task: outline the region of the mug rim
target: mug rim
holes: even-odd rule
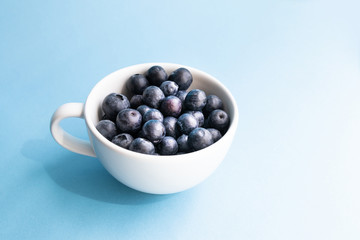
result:
[[[132,65],[127,66],[114,71],[104,77],[94,85],[87,97],[84,108],[84,116],[86,124],[88,129],[95,138],[100,142],[119,154],[131,158],[138,158],[155,160],[157,159],[161,160],[171,158],[171,159],[182,158],[188,154],[201,154],[213,147],[222,143],[227,138],[231,137],[231,132],[235,133],[238,123],[238,108],[235,99],[231,93],[218,79],[207,73],[198,69],[188,66],[180,64],[160,62],[149,62],[147,63],[143,63]],[[100,132],[96,129],[95,124],[92,120],[89,115],[89,111],[97,111],[97,109],[92,110],[88,103],[95,91],[101,83],[107,79],[112,75],[117,73],[121,71],[125,71],[131,68],[136,68],[145,67],[149,68],[155,65],[161,66],[165,68],[170,66],[173,67],[178,68],[182,67],[186,68],[191,72],[195,72],[201,75],[205,78],[215,83],[220,86],[222,91],[228,96],[230,100],[228,104],[233,105],[233,116],[230,116],[230,124],[229,128],[222,138],[213,144],[203,149],[188,153],[177,155],[153,155],[135,152],[118,146],[110,141],[100,134]]]

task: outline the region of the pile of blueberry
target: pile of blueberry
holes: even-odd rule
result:
[[[226,132],[229,126],[229,116],[223,109],[223,101],[215,95],[206,96],[205,92],[199,89],[187,91],[193,80],[192,74],[185,68],[180,68],[172,72],[169,77],[161,66],[153,66],[144,74],[133,74],[127,82],[127,89],[133,94],[129,101],[125,95],[117,93],[112,93],[106,96],[102,104],[103,118],[96,125],[97,130],[106,138],[118,146],[137,152],[146,154],[165,155],[183,154],[199,150],[209,146],[220,139]]]

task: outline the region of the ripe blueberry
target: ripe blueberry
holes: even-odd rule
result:
[[[151,109],[145,113],[143,117],[143,121],[144,123],[150,120],[158,120],[162,122],[164,118],[162,113],[159,110],[155,109]]]
[[[169,116],[178,117],[180,114],[182,109],[182,105],[181,101],[178,97],[174,96],[167,96],[162,102],[160,106],[160,110],[165,116]]]
[[[145,76],[141,74],[135,74],[130,77],[130,78],[127,82],[127,88],[134,94],[142,94],[143,90],[150,85],[149,84],[149,83]]]
[[[176,154],[178,150],[178,146],[177,142],[173,137],[169,136],[165,136],[162,140],[158,145],[157,147],[158,149],[158,153],[160,153],[160,155],[172,155]]]
[[[130,100],[130,104],[131,108],[135,109],[141,105],[143,104],[142,97],[142,95],[133,95],[133,96]]]
[[[183,135],[180,136],[177,140],[178,146],[178,150],[179,152],[183,152],[188,153],[186,152],[191,152],[191,149],[189,145],[188,144],[188,135],[183,134]]]
[[[212,135],[207,129],[203,128],[197,128],[190,132],[190,133],[188,137],[188,143],[190,147],[191,148],[196,151],[207,147],[213,144],[213,140]]]
[[[193,80],[193,78],[190,72],[190,71],[185,68],[180,68],[171,73],[168,80],[173,81],[179,86],[179,90],[187,90],[191,84]]]
[[[206,95],[204,91],[197,89],[193,89],[186,95],[184,103],[186,109],[196,111],[201,111],[205,105],[206,103]]]
[[[215,95],[208,95],[206,99],[206,104],[203,110],[204,115],[208,116],[213,110],[219,109],[223,109],[223,103],[221,99]]]
[[[160,88],[163,92],[165,96],[176,95],[178,91],[178,86],[175,82],[171,81],[167,81],[163,82],[160,86]]]
[[[143,92],[143,102],[150,107],[155,108],[159,108],[161,102],[165,97],[164,93],[163,93],[159,87],[155,86],[148,86]]]
[[[102,120],[97,123],[96,128],[103,136],[109,140],[110,140],[115,136],[117,135],[117,131],[115,123],[109,120]]]
[[[146,77],[151,85],[160,86],[161,84],[162,83],[167,80],[168,76],[165,70],[160,66],[152,66],[147,72]]]
[[[137,111],[139,111],[143,117],[144,115],[147,111],[148,111],[152,109],[153,108],[148,107],[150,106],[145,105],[141,105],[137,108]]]
[[[167,118],[166,116],[163,122],[163,123],[165,127],[167,137],[168,136],[170,136],[176,138],[179,134],[179,132],[176,126],[177,119],[174,117],[168,116]]]
[[[207,129],[212,135],[212,136],[214,143],[218,141],[222,136],[221,132],[219,130],[212,128],[207,128]]]
[[[129,146],[129,150],[130,150],[141,153],[148,154],[154,154],[155,152],[155,148],[153,144],[149,141],[147,139],[141,138],[137,138],[133,140]]]
[[[198,122],[195,117],[191,114],[187,113],[184,113],[179,117],[177,122],[177,126],[180,132],[184,134],[188,134],[194,129],[198,127]]]
[[[198,126],[201,127],[203,126],[204,122],[204,116],[202,112],[200,111],[187,111],[184,113],[189,113],[193,115],[197,120],[198,122]]]
[[[117,114],[122,110],[130,107],[130,103],[128,99],[125,95],[115,93],[111,93],[105,97],[102,103],[102,109],[103,111],[110,120],[115,121]]]
[[[128,149],[131,143],[134,139],[133,136],[127,133],[122,133],[120,134],[115,136],[112,140],[113,143],[117,145],[126,149]]]
[[[184,90],[180,90],[182,91],[178,91],[176,95],[182,102],[183,103],[188,92]]]
[[[207,120],[208,126],[210,128],[214,128],[224,133],[228,128],[229,126],[230,120],[227,113],[225,111],[217,109],[211,112]]]
[[[136,110],[132,109],[124,109],[118,113],[116,120],[116,125],[120,131],[120,132],[125,133],[134,133],[140,130],[141,129],[142,117],[140,113]]]
[[[157,120],[149,120],[143,125],[142,130],[142,135],[154,144],[156,144],[160,142],[165,136],[166,132],[165,127],[161,121]]]

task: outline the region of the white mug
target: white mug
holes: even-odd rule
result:
[[[110,74],[97,83],[88,96],[85,103],[68,103],[61,106],[54,113],[51,120],[51,132],[54,138],[60,145],[69,150],[77,153],[98,158],[109,173],[122,183],[129,187],[143,192],[155,194],[169,194],[186,190],[198,184],[211,175],[223,160],[231,144],[235,134],[238,122],[238,112],[236,102],[228,89],[219,81],[210,75],[194,68],[177,64],[165,63],[146,63],[131,66],[118,70]],[[112,92],[127,94],[126,83],[130,76],[137,73],[144,73],[154,65],[162,66],[168,74],[180,67],[186,67],[193,75],[193,82],[189,89],[202,89],[207,95],[214,94],[222,99],[224,107],[230,118],[230,125],[228,131],[220,140],[208,147],[198,151],[180,155],[162,156],[142,154],[119,147],[108,140],[99,133],[95,126],[102,116],[101,105],[104,98]],[[88,135],[90,141],[85,141],[75,137],[63,130],[59,124],[61,120],[70,117],[77,117],[85,119]]]

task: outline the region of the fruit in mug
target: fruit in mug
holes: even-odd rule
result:
[[[121,147],[128,149],[130,145],[134,139],[133,136],[127,133],[123,133],[116,135],[111,141],[115,144]]]
[[[144,123],[150,120],[158,120],[162,122],[164,119],[163,114],[157,109],[150,109],[150,110],[146,112],[143,116],[143,121]]]
[[[190,132],[190,133],[188,137],[188,144],[190,148],[196,151],[207,147],[214,143],[212,135],[207,129],[203,128],[197,128]]]
[[[161,121],[157,120],[149,120],[143,125],[142,130],[142,136],[150,141],[154,144],[156,144],[160,142],[165,136],[166,132],[165,127]]]
[[[144,75],[140,74],[135,74],[131,76],[127,83],[127,88],[134,94],[142,94],[142,93],[149,85],[149,83],[147,79]]]
[[[160,154],[161,155],[173,155],[177,153],[178,151],[178,146],[177,142],[173,137],[169,136],[165,136],[162,140],[158,145],[157,147]]]
[[[138,108],[139,106],[143,104],[142,95],[134,95],[130,100],[130,107],[134,109]]]
[[[155,148],[153,144],[148,140],[143,138],[137,138],[133,140],[129,146],[129,150],[134,151],[139,153],[150,154],[154,154],[155,152]]]
[[[188,153],[186,152],[191,152],[191,149],[189,145],[188,144],[188,135],[182,134],[184,135],[182,135],[177,139],[178,147],[178,151],[181,152]]]
[[[165,117],[165,119],[163,121],[164,127],[165,125],[166,135],[169,136],[176,138],[179,134],[179,132],[176,126],[177,119],[175,117],[167,116],[169,117]]]
[[[184,113],[188,113],[191,114],[196,118],[198,122],[198,126],[200,127],[203,126],[204,122],[204,114],[200,111],[187,111]]]
[[[160,66],[152,66],[152,67],[148,69],[146,76],[146,77],[151,85],[160,86],[163,82],[167,80],[168,76],[165,70]]]
[[[102,103],[102,109],[105,114],[110,120],[115,121],[117,114],[122,110],[130,107],[130,103],[128,99],[125,95],[116,93],[111,93],[105,97]]]
[[[184,102],[186,109],[196,111],[201,111],[206,104],[206,96],[205,92],[199,89],[192,89],[186,96]]]
[[[109,120],[102,120],[97,123],[96,128],[103,136],[109,140],[110,140],[115,136],[117,135],[117,129],[115,123]]]
[[[120,147],[141,153],[156,155],[169,155],[182,154],[203,149],[219,140],[228,129],[230,122],[229,117],[225,111],[222,100],[216,95],[207,95],[200,89],[194,89],[188,92],[186,91],[193,81],[191,73],[185,68],[176,69],[167,79],[167,74],[161,66],[153,66],[144,74],[134,74],[128,79],[127,87],[132,94],[130,101],[124,94],[112,93],[104,98],[101,107],[104,113],[96,127],[102,135]]]
[[[212,135],[212,136],[214,143],[218,141],[222,136],[221,132],[219,130],[212,128],[207,128],[207,129]]]
[[[208,95],[206,98],[206,104],[203,109],[204,114],[207,116],[214,110],[219,109],[223,109],[223,103],[221,99],[218,96],[214,95]]]
[[[169,116],[178,117],[180,114],[182,110],[182,103],[180,99],[178,97],[174,96],[168,96],[162,101],[160,106],[160,110],[165,116]]]
[[[176,95],[182,102],[183,103],[185,99],[188,92],[184,90],[180,90],[182,91],[178,91]]]
[[[169,77],[170,82],[171,81],[173,81],[179,86],[179,90],[187,90],[193,81],[193,79],[192,75],[188,69],[184,68],[180,68],[171,73],[171,74]]]
[[[148,107],[150,106],[145,105],[141,105],[137,108],[137,111],[139,111],[143,117],[144,115],[147,111],[148,111],[152,109],[153,108]]]
[[[142,97],[143,95],[143,102],[150,107],[155,108],[159,108],[160,104],[165,97],[164,93],[163,93],[159,87],[155,86],[148,86],[144,91]]]
[[[142,118],[141,114],[137,110],[131,109],[124,109],[118,113],[116,120],[116,125],[120,132],[125,133],[135,133],[141,129]]]
[[[163,82],[160,86],[160,88],[163,92],[165,96],[176,95],[178,91],[178,86],[175,82],[171,81],[167,81]]]
[[[198,122],[195,117],[191,114],[187,113],[184,113],[179,117],[177,122],[177,126],[179,130],[182,134],[188,134],[194,129],[198,127]]]
[[[222,132],[226,131],[229,126],[230,120],[226,112],[218,109],[211,112],[207,120],[207,124],[209,128],[214,128]]]

